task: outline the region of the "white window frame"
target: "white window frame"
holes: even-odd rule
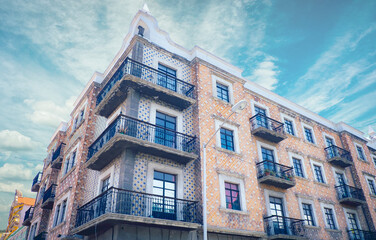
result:
[[[251,102],[252,116],[255,116],[256,114],[255,110],[255,106],[261,108],[265,109],[267,117],[270,117],[270,114],[269,107],[268,107],[265,105],[258,102],[256,102],[253,100],[249,101]]]
[[[80,125],[85,118],[86,112],[86,110],[87,100],[78,108],[77,108],[78,110],[74,115],[72,123],[73,124],[72,127],[72,132],[76,130],[78,125]],[[84,114],[82,119],[79,119],[80,115],[80,114],[83,110],[84,112]],[[77,118],[77,125],[75,122]]]
[[[315,136],[315,132],[313,127],[302,122],[301,124],[302,126],[302,130],[305,142],[312,144],[317,145],[317,140]],[[307,139],[305,131],[305,128],[312,130],[311,131],[314,143],[309,142]]]
[[[74,168],[76,165],[78,161],[79,151],[78,151],[80,144],[81,143],[77,143],[70,151],[67,155],[64,162],[64,167],[62,173],[62,177],[63,177],[70,172],[70,170]],[[75,161],[74,165],[67,170],[68,166],[69,168],[71,158],[72,154],[76,151]],[[69,163],[68,161],[69,158]],[[69,165],[67,165],[68,163]]]
[[[101,195],[102,181],[108,177],[110,177],[109,180],[109,188],[113,186],[114,186],[114,179],[115,165],[112,165],[111,167],[100,173],[98,180],[97,189],[97,195]]]
[[[216,119],[215,122],[215,129],[224,128],[233,131],[233,136],[234,152],[236,153],[240,153],[240,149],[238,131],[238,127],[228,123],[224,123],[221,121]],[[220,130],[218,130],[215,137],[216,137],[216,146],[221,149],[223,149],[227,151],[231,151],[232,150],[228,150],[221,147],[221,135]],[[223,127],[222,125],[223,123]]]
[[[157,111],[168,115],[171,116],[176,117],[176,121],[177,127],[176,131],[182,133],[183,133],[183,113],[179,111],[160,105],[154,102],[152,102],[150,108],[150,117],[149,121],[150,123],[155,125],[156,123],[156,113]]]
[[[300,212],[301,216],[301,220],[302,219],[305,221],[304,213],[302,203],[311,205],[312,209],[313,221],[315,224],[315,225],[304,225],[311,227],[319,227],[318,221],[315,208],[314,201],[310,199],[307,199],[298,197],[299,207]]]
[[[357,157],[360,161],[364,161],[367,162],[368,160],[367,161],[367,156],[365,151],[362,145],[355,142],[354,143],[355,149],[357,156]],[[358,147],[360,147],[361,148],[365,159],[364,160],[360,158],[357,148]]]
[[[178,65],[173,63],[172,61],[167,61],[164,59],[157,56],[154,60],[153,58],[153,63],[154,69],[158,69],[158,65],[160,64],[165,66],[166,67],[176,71],[176,78],[178,79],[182,79],[181,73],[182,74],[181,66]]]
[[[325,203],[320,203],[320,205],[322,212],[325,225],[326,230],[327,229],[332,229],[329,226],[329,225],[326,218],[325,212],[325,208],[331,209],[333,213],[334,223],[336,228],[333,230],[339,230],[339,227],[337,218],[334,205]]]
[[[221,203],[220,205],[221,209],[224,209],[232,211],[236,211],[247,212],[246,202],[245,195],[244,181],[242,178],[233,176],[227,175],[223,173],[219,173],[218,175],[220,192],[220,197]],[[226,207],[226,199],[225,186],[225,182],[226,182],[239,185],[240,203],[240,210],[228,209]]]
[[[355,214],[356,220],[359,226],[358,226],[360,231],[361,230],[362,230],[361,222],[359,221],[359,217],[357,211],[353,209],[343,208],[345,214],[346,224],[347,222],[347,227],[350,228],[350,223],[348,218],[348,214],[346,213],[351,213]]]
[[[372,154],[370,154],[371,159],[376,169],[376,155]]]
[[[368,185],[369,194],[373,196],[376,196],[375,194],[373,194],[370,186],[368,180],[369,180],[373,181],[375,189],[376,191],[376,180],[374,176],[372,176],[364,174],[364,176],[366,181],[367,187]]]
[[[270,205],[270,196],[273,197],[281,198],[283,202],[283,212],[285,213],[285,217],[289,217],[289,215],[286,198],[284,193],[271,190],[265,189],[264,191],[264,195],[266,203],[267,211],[267,216],[271,216]]]
[[[292,167],[294,168],[293,158],[295,158],[301,160],[302,165],[302,169],[304,176],[304,177],[297,176],[295,173],[295,169],[294,172],[295,177],[299,177],[301,178],[308,179],[307,171],[306,168],[304,158],[303,156],[290,152],[288,152],[289,157],[290,161]]]
[[[346,174],[345,170],[334,167],[332,167],[333,174],[335,181],[336,186],[338,186],[338,182],[337,180],[336,173],[340,173],[344,175],[345,184],[349,185],[347,184],[349,184]]]
[[[213,96],[218,99],[222,101],[227,102],[223,100],[218,98],[217,95],[217,83],[219,83],[228,87],[229,102],[227,103],[234,104],[233,89],[232,83],[215,75],[212,75],[212,82]]]
[[[69,208],[68,206],[69,202],[70,192],[68,192],[62,196],[59,201],[57,201],[55,205],[54,214],[53,218],[52,227],[55,227],[59,225],[65,221],[66,219],[67,212]],[[66,207],[65,211],[64,216],[62,216],[61,217],[62,211],[63,202],[66,200]],[[59,206],[59,214],[60,215],[56,216],[56,207]],[[63,217],[63,218],[61,222],[58,222],[55,226],[56,218],[57,220],[58,221],[60,220],[58,219],[62,219],[60,218]]]
[[[323,176],[324,184],[328,184],[327,177],[326,179],[325,169],[323,163],[312,160],[310,160],[311,167],[314,180],[314,182],[318,183],[322,183],[317,181],[314,169],[314,165],[317,165],[321,167],[322,174]]]
[[[261,148],[263,147],[268,149],[273,150],[274,157],[275,163],[279,163],[277,151],[277,148],[276,147],[256,140],[257,148],[258,152],[258,156],[259,162],[262,162],[263,160],[262,156],[262,152]]]
[[[39,217],[36,221],[31,224],[29,233],[28,234],[28,238],[26,239],[31,240],[33,240],[36,235],[37,231],[38,232],[40,225],[39,227],[40,223],[40,219]],[[32,226],[35,226],[34,231],[35,232],[30,231],[32,230]],[[33,236],[31,236],[31,233],[33,233]]]
[[[284,130],[287,133],[285,134],[289,134],[289,135],[297,137],[298,135],[296,126],[294,118],[291,117],[285,114],[281,113],[282,124],[283,123],[284,125],[285,120],[291,121],[292,122],[293,132],[294,130],[294,135],[292,135],[288,133],[287,132],[285,127]]]
[[[330,146],[327,146],[326,139],[327,138],[331,139],[332,141],[333,139],[333,143],[335,146],[339,146],[336,144],[335,138],[330,135],[326,133],[323,133],[324,144],[327,148],[328,147]]]

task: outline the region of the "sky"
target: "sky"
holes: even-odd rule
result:
[[[370,0],[355,1],[341,0],[282,0],[269,1],[233,0],[169,0],[146,1],[152,14],[157,20],[161,29],[169,33],[172,40],[189,49],[197,45],[244,70],[243,76],[302,106],[335,122],[342,121],[366,133],[369,125],[376,129],[376,1]],[[40,0],[0,0],[0,148],[0,229],[6,228],[10,205],[14,197],[15,189],[21,190],[25,196],[36,197],[30,190],[33,177],[42,169],[43,160],[47,155],[46,148],[60,121],[69,119],[75,100],[95,71],[104,72],[121,46],[132,19],[145,1],[129,0],[66,0],[62,1]]]

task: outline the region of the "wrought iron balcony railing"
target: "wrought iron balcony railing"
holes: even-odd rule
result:
[[[41,172],[38,172],[36,176],[34,177],[32,185],[33,187],[35,184],[39,184],[41,182],[42,174]]]
[[[61,155],[63,146],[66,144],[62,143],[59,145],[59,146],[54,152],[52,156],[51,162],[53,162],[55,160]]]
[[[351,198],[363,201],[365,201],[365,197],[362,189],[353,187],[345,184],[341,184],[343,185],[335,186],[335,187],[337,194],[338,199],[340,200],[344,199]]]
[[[104,146],[110,139],[114,137],[116,133],[124,134],[141,140],[155,143],[186,152],[195,152],[195,142],[196,138],[185,134],[154,125],[144,121],[123,115],[119,115],[119,117],[110,124],[107,128],[96,140],[90,147],[89,146],[87,161]]]
[[[268,236],[281,235],[279,234],[286,235],[295,236],[299,236],[303,237],[305,235],[304,220],[285,217],[283,216],[271,215],[273,216],[264,217],[264,221],[266,232]]]
[[[360,230],[356,229],[350,229],[348,230],[347,231],[348,235],[350,240],[375,240],[376,238],[376,232]]]
[[[129,74],[135,76],[163,87],[191,98],[194,98],[193,94],[194,90],[194,85],[183,81],[173,76],[143,64],[129,58],[126,58],[125,60],[117,70],[98,95],[96,105],[98,105],[105,97],[114,85],[123,78],[124,75]]]
[[[327,159],[331,159],[335,157],[339,157],[349,161],[352,161],[351,155],[349,151],[346,150],[341,148],[334,145],[331,146],[326,148],[325,149]]]
[[[55,194],[57,185],[56,184],[52,184],[44,193],[43,197],[43,201],[42,203],[46,202],[49,199],[53,199],[55,198]]]
[[[138,192],[111,187],[111,188],[81,207],[77,210],[76,227],[78,227],[104,214],[109,213],[123,214],[142,217],[156,218],[180,221],[194,223],[199,223],[198,207],[198,203],[199,202],[161,196],[157,195]]]
[[[283,126],[284,124],[266,116],[263,114],[259,113],[255,115],[250,119],[251,125],[251,130],[254,130],[261,127],[268,129],[272,131],[277,132],[281,134],[284,134],[284,128]]]
[[[260,178],[267,176],[274,176],[285,180],[294,181],[294,174],[293,167],[286,166],[269,160],[265,160],[256,164],[257,172],[257,177]]]

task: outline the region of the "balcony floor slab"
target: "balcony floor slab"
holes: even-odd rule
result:
[[[353,165],[353,162],[339,156],[338,156],[328,159],[328,162],[333,165],[342,167],[343,168],[348,167]]]
[[[259,127],[253,130],[252,129],[252,134],[256,136],[264,139],[270,142],[277,143],[278,143],[287,138],[287,136],[278,132],[273,131],[263,127]]]
[[[270,175],[268,176],[264,176],[258,179],[259,182],[263,184],[274,186],[280,188],[287,189],[295,186],[295,181],[284,179],[274,176]]]

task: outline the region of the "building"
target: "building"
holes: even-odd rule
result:
[[[103,74],[95,73],[76,101],[69,122],[61,124],[51,139],[43,171],[37,174],[32,185],[32,191],[38,192],[36,204],[24,225],[30,225],[28,239],[203,239],[203,223],[207,222],[208,238],[214,239],[375,239],[376,207],[376,142],[364,137],[363,133],[343,123],[334,123],[249,81],[241,76],[242,70],[198,47],[188,50],[173,42],[163,30],[159,28],[156,20],[145,7],[135,15],[121,49]],[[207,217],[203,216],[202,179],[207,178]],[[234,104],[243,100],[247,101],[247,107],[240,113],[230,113]],[[203,173],[204,144],[206,148],[207,162]]]
[[[35,203],[35,199],[33,198],[23,197],[22,192],[18,190],[16,190],[14,199],[11,205],[10,210],[8,221],[8,225],[1,239],[12,239],[11,235],[15,233],[20,227],[22,228],[23,221],[26,213],[27,213],[28,209],[33,207]]]

